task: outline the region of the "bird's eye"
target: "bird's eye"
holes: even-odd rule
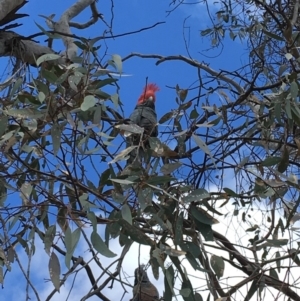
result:
[[[153,101],[153,96],[151,96],[147,98],[147,101]]]

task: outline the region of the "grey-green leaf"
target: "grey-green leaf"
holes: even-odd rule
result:
[[[182,163],[178,162],[174,162],[176,163],[169,163],[162,166],[160,171],[164,174],[169,174],[173,172],[173,171],[177,169],[181,166],[182,166]]]
[[[38,58],[36,63],[38,67],[41,63],[42,63],[46,61],[56,60],[61,58],[61,56],[56,54],[51,54],[52,53],[48,54],[45,54],[41,56]]]
[[[60,288],[60,272],[61,274],[60,264],[58,258],[54,252],[52,252],[50,258],[48,266],[49,270],[50,277],[53,284],[56,290],[59,292]]]
[[[269,157],[265,159],[262,163],[263,166],[272,166],[277,164],[280,163],[281,159],[280,157],[276,157],[272,156],[273,157]]]
[[[121,211],[122,215],[122,218],[127,221],[131,226],[132,224],[132,216],[130,208],[128,205],[129,204],[124,204],[122,207]]]
[[[211,153],[208,147],[204,141],[198,136],[194,134],[192,134],[192,136],[195,142],[199,147],[202,150],[211,157],[212,157],[211,154]]]
[[[53,145],[53,152],[55,156],[56,156],[60,148],[61,138],[61,130],[58,124],[54,124],[51,130],[51,133]]]
[[[96,101],[95,97],[91,95],[86,95],[88,96],[85,96],[83,103],[81,105],[81,109],[82,111],[86,111],[90,108],[95,106],[96,102]]]
[[[138,193],[138,198],[139,204],[141,208],[142,212],[143,211],[150,205],[152,205],[153,193],[152,189],[148,188],[144,188],[146,189],[141,189]]]
[[[206,198],[210,198],[210,194],[204,189],[196,189],[193,191],[188,195],[182,198],[183,202],[185,203],[189,203],[194,201],[198,201]]]
[[[120,55],[116,54],[115,54],[113,55],[112,56],[112,60],[114,64],[114,65],[119,73],[121,74],[122,72],[122,60]]]
[[[224,272],[225,265],[224,261],[221,257],[214,255],[212,255],[210,261],[210,265],[211,263],[212,268],[216,274],[217,277],[219,278],[223,276]]]
[[[91,241],[93,246],[98,252],[104,256],[109,258],[114,257],[117,255],[108,249],[108,248],[102,239],[97,232],[93,231],[91,235]]]

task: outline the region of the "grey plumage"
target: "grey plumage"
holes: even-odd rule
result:
[[[136,124],[141,127],[144,128],[144,135],[155,137],[158,135],[158,130],[156,125],[157,121],[157,115],[155,109],[155,105],[153,101],[154,100],[149,99],[142,103],[137,105],[132,113],[129,118],[134,124]]]
[[[139,134],[134,134],[130,135],[127,139],[127,147],[135,145],[139,145],[139,148],[131,152],[130,157],[128,160],[128,164],[130,164],[137,160],[141,162],[144,155],[144,149],[149,148],[149,144],[147,140],[150,137],[158,137],[157,119],[157,115],[155,109],[155,93],[160,89],[154,84],[150,84],[145,87],[143,92],[139,98],[138,102],[134,110],[131,114],[129,118],[131,123],[139,126],[145,129],[142,138]]]
[[[133,292],[133,297],[130,301],[155,301],[159,300],[159,295],[158,291],[155,286],[151,283],[148,277],[147,273],[145,269],[145,265],[140,265],[135,271],[135,276]]]

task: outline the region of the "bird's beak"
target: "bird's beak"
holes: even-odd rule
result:
[[[147,99],[145,100],[147,101],[154,101],[154,100],[153,96],[151,96]]]

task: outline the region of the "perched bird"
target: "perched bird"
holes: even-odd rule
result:
[[[145,265],[140,265],[135,271],[135,278],[133,292],[133,297],[130,301],[157,301],[159,298],[159,294],[156,288],[150,281],[147,275],[147,273],[145,269]]]
[[[130,158],[128,160],[128,164],[132,163],[136,159],[141,161],[142,153],[143,155],[142,147],[148,147],[147,138],[152,137],[158,137],[157,119],[157,115],[155,110],[156,92],[159,91],[159,87],[156,84],[150,83],[144,89],[138,100],[137,104],[134,110],[131,114],[129,118],[131,123],[135,124],[144,129],[143,137],[137,134],[133,134],[127,138],[127,147],[135,145],[141,145],[138,152],[134,151],[130,154]],[[142,140],[142,145],[139,144]]]

